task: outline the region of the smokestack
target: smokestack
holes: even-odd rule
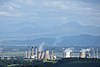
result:
[[[30,58],[31,54],[30,47],[28,47],[28,58]]]
[[[32,56],[34,56],[34,48],[32,46]]]
[[[28,58],[28,54],[26,50],[25,54],[25,58]]]
[[[41,59],[44,59],[44,54],[46,53],[42,52]]]
[[[45,55],[45,60],[49,60],[50,59],[50,55],[48,50],[46,50]]]
[[[32,54],[31,58],[35,58],[34,53],[34,47],[32,47],[32,53],[30,54]]]
[[[42,55],[40,51],[38,54],[38,60],[41,60],[41,55]]]
[[[38,48],[36,46],[35,49],[36,61],[38,58]]]

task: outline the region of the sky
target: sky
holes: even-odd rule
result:
[[[3,29],[9,30],[7,29],[10,27],[12,27],[12,29],[15,27],[11,25],[14,24],[21,24],[25,22],[26,24],[26,22],[30,24],[30,21],[34,26],[34,24],[38,24],[38,25],[43,27],[46,28],[55,26],[74,21],[80,23],[80,24],[85,26],[86,25],[90,26],[90,25],[98,27],[100,27],[100,0],[0,0],[0,30]]]

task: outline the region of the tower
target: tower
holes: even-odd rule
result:
[[[85,55],[86,53],[86,58],[91,58],[90,50],[91,50],[89,47],[87,50],[86,48]]]
[[[46,50],[45,53],[45,60],[49,60],[50,59],[50,55],[48,50]]]
[[[44,54],[45,54],[43,50],[41,57],[41,59],[44,59]]]
[[[72,49],[70,48],[66,48],[64,51],[64,58],[70,58],[71,57]]]
[[[51,60],[55,60],[56,58],[56,54],[55,56],[54,51],[52,47],[51,56]]]
[[[81,51],[80,49],[79,57],[82,58],[86,58],[86,51],[87,50],[83,49]]]
[[[25,54],[25,58],[28,58],[28,52],[26,50]]]
[[[91,56],[92,58],[96,58],[96,52],[94,48],[91,48],[92,51]]]
[[[32,49],[31,58],[35,58],[34,51],[34,47],[32,47]]]
[[[28,46],[28,58],[27,56],[28,60],[31,56],[30,46],[29,48]]]
[[[35,47],[35,51],[36,61],[38,58],[38,49],[39,48]]]
[[[41,55],[42,55],[40,51],[38,54],[38,60],[41,60]]]
[[[34,48],[32,46],[32,56],[34,56]]]

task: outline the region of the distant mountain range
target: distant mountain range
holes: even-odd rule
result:
[[[83,26],[80,24],[76,22],[69,22],[71,23],[66,23],[59,26],[54,27],[46,31],[48,33],[44,33],[47,34],[49,37],[49,35],[54,36],[68,36],[77,35],[84,34],[95,35],[99,36],[100,34],[100,27],[90,26]]]
[[[13,36],[13,35],[17,36],[21,35],[20,36],[26,35],[24,36],[30,36],[31,35],[33,37],[51,37],[66,36],[70,36],[74,35],[87,34],[96,36],[100,36],[100,27],[92,26],[84,26],[76,22],[71,22],[67,23],[57,26],[49,28],[46,28],[42,26],[38,25],[38,23],[26,22],[22,22],[24,23],[12,24],[8,26],[5,26],[1,28],[0,29],[0,35],[3,36]]]
[[[37,46],[43,43],[45,44],[43,45],[50,46],[61,46],[59,45],[66,46],[99,46],[100,44],[100,36],[96,36],[86,35],[78,35],[76,36],[65,36],[57,38],[40,38],[29,40],[5,40],[1,42],[1,45],[10,46],[15,46],[15,45],[19,46],[17,45],[22,46],[20,45],[26,46],[24,45],[29,46],[37,45]]]
[[[11,24],[11,27],[8,27],[2,28],[0,32],[1,32],[0,34],[1,36],[5,36],[5,37],[0,37],[0,45],[39,45],[44,42],[45,42],[45,45],[54,45],[52,46],[60,45],[73,46],[77,45],[76,46],[80,45],[78,46],[84,46],[82,45],[87,46],[87,45],[89,46],[93,45],[98,46],[100,45],[100,27],[90,26],[84,26],[76,22],[71,22],[67,23],[57,26],[50,28],[46,28],[41,26],[36,23],[29,22],[28,24],[27,22],[25,23]],[[5,35],[9,36],[10,37],[6,37],[7,36]],[[14,35],[16,36],[13,36]]]

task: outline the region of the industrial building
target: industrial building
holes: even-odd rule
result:
[[[55,55],[57,54],[55,54],[53,49],[49,50],[44,50],[46,51],[42,50],[40,52],[36,46],[35,48],[33,47],[30,49],[28,46],[28,51],[26,51],[25,59],[26,58],[27,59],[40,60],[55,60],[59,58],[59,57]],[[72,48],[65,48],[63,51],[63,57],[61,58],[71,58],[75,57],[80,58],[98,58],[98,50],[95,51],[89,48],[87,49],[82,49],[78,52],[77,53],[77,57],[76,54]]]
[[[40,52],[36,46],[34,50],[34,47],[32,47],[31,52],[29,47],[28,46],[28,51],[26,51],[25,55],[26,53],[25,57],[26,59],[30,59],[43,60],[56,60],[56,55],[55,55],[53,50],[51,50],[51,54],[49,50],[41,51]]]
[[[87,50],[83,49],[81,51],[80,49],[79,57],[82,58],[86,58],[86,51]]]
[[[52,47],[51,56],[51,60],[56,60],[57,58],[54,52],[53,48]]]
[[[47,60],[50,60],[50,54],[49,50],[46,50],[45,53],[45,58],[43,59]]]
[[[33,58],[35,58],[34,47],[32,47],[31,58],[35,59]]]
[[[66,58],[71,58],[72,49],[70,48],[66,48],[63,52],[63,57]]]
[[[80,50],[80,52],[79,57],[82,58],[98,58],[98,49],[94,50],[94,49],[87,48],[89,49],[84,49]]]
[[[0,59],[6,60],[15,59],[15,56],[0,56]]]

